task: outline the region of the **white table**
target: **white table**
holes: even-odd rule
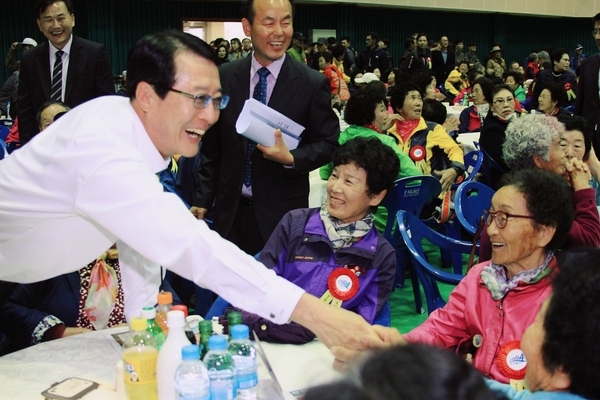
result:
[[[459,117],[462,111],[467,108],[467,106],[457,105],[451,105],[447,102],[443,102],[446,108],[447,112],[447,116],[454,116]]]
[[[465,155],[469,152],[477,149],[475,146],[474,142],[478,142],[480,137],[480,132],[471,132],[469,133],[460,133],[457,138],[459,142],[463,144],[463,151]]]
[[[0,358],[0,400],[43,399],[40,393],[55,383],[70,377],[77,377],[92,380],[101,384],[99,390],[90,392],[84,399],[125,399],[119,393],[114,392],[117,376],[117,364],[121,357],[121,347],[112,337],[111,333],[124,332],[128,328],[114,328],[108,330],[77,335],[40,344],[5,356]],[[281,384],[287,399],[295,399],[289,391],[303,389],[340,378],[341,374],[333,370],[332,366],[334,358],[326,347],[319,340],[303,345],[287,345],[263,343],[264,349]],[[271,379],[266,369],[259,361],[258,372],[260,381]]]
[[[321,180],[319,173],[319,169],[315,169],[309,173],[309,181],[310,187],[309,198],[308,203],[310,208],[321,207],[326,197],[327,191],[327,180]]]

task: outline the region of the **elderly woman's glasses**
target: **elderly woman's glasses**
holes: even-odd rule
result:
[[[193,106],[197,109],[204,109],[212,102],[213,106],[215,110],[223,110],[227,105],[229,101],[229,96],[225,95],[213,98],[209,95],[195,95],[184,92],[173,88],[169,88],[169,90],[180,94],[193,100]]]
[[[506,225],[509,218],[521,218],[534,219],[533,216],[510,214],[502,211],[498,211],[484,210],[484,218],[485,224],[489,226],[493,220],[494,220],[498,229],[503,229]]]

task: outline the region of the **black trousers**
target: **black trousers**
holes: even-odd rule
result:
[[[256,218],[252,202],[252,200],[244,197],[242,197],[236,213],[232,227],[226,239],[234,243],[241,249],[248,254],[253,256],[262,250],[265,244],[265,240],[262,238]]]

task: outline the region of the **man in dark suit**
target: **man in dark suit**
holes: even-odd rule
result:
[[[104,45],[96,43],[74,36],[71,31],[75,24],[74,8],[70,0],[38,0],[36,4],[37,22],[39,29],[49,41],[23,53],[18,93],[18,110],[20,138],[21,143],[25,143],[38,133],[36,121],[36,114],[41,105],[50,99],[62,101],[72,108],[96,97],[114,93],[113,77]],[[58,92],[52,90],[53,79],[60,78],[57,84]],[[57,69],[57,57],[61,63],[60,69]]]
[[[455,53],[449,49],[449,41],[448,36],[442,35],[439,40],[440,50],[435,50],[431,52],[432,71],[434,72],[438,86],[444,84],[450,72],[454,69],[455,63]]]
[[[247,0],[242,23],[246,34],[252,38],[254,49],[252,56],[222,66],[220,70],[223,93],[230,94],[231,100],[223,111],[217,124],[204,135],[201,151],[202,159],[199,189],[191,211],[199,218],[204,218],[206,211],[214,205],[214,229],[249,254],[259,252],[284,214],[293,209],[307,207],[309,190],[308,172],[329,162],[337,143],[339,132],[339,121],[331,109],[329,85],[325,77],[284,55],[293,34],[293,0]],[[235,124],[246,100],[251,97],[260,81],[258,72],[263,67],[268,68],[266,104],[305,127],[298,147],[290,151],[281,138],[281,132],[274,130],[276,144],[270,147],[259,145],[248,154],[249,140],[236,133]],[[251,187],[244,183],[249,157]]]
[[[600,107],[599,84],[600,58],[600,54],[590,56],[581,63],[576,102],[575,114],[584,117],[588,123],[588,128],[592,133],[592,137],[593,145],[596,155],[600,157]],[[593,35],[600,50],[600,12],[593,17],[594,24]]]

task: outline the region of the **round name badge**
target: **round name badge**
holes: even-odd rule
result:
[[[409,155],[412,160],[416,162],[425,159],[426,155],[426,149],[422,146],[418,145],[411,148],[409,152]]]
[[[359,287],[359,280],[354,272],[346,268],[335,268],[330,275],[328,279],[328,289],[332,296],[339,300],[345,301],[351,299],[357,294]]]
[[[520,341],[516,340],[507,343],[501,347],[497,357],[497,364],[500,371],[505,377],[515,380],[519,380],[524,379],[526,370],[527,362],[524,354],[520,347]]]

